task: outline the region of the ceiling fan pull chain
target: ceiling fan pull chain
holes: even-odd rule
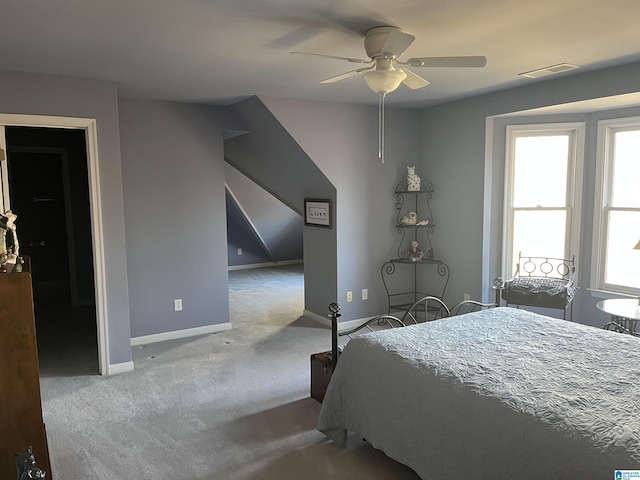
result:
[[[379,96],[379,120],[378,124],[379,142],[379,158],[381,161],[381,163],[384,163],[384,101],[386,93],[380,91]]]

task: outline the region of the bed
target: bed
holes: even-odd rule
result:
[[[507,307],[499,307],[399,328],[378,331],[353,338],[344,347],[328,387],[321,409],[317,428],[340,446],[347,444],[348,432],[354,432],[391,457],[413,469],[423,479],[465,478],[572,479],[612,478],[615,469],[640,470],[640,339]]]

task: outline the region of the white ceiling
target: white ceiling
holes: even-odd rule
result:
[[[376,105],[377,97],[358,75],[333,84],[318,84],[323,79],[359,67],[344,61],[289,54],[293,50],[366,59],[363,42],[366,29],[387,24],[400,27],[417,38],[402,57],[477,55],[487,56],[487,66],[481,69],[453,68],[414,68],[432,84],[418,91],[402,87],[387,96],[387,106],[420,107],[480,93],[540,81],[519,77],[518,73],[566,62],[582,67],[562,75],[640,60],[640,0],[335,0],[0,0],[0,69],[87,77],[116,81],[122,96],[227,105],[251,95],[273,96]]]

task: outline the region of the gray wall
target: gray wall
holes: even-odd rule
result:
[[[500,269],[495,252],[501,244],[501,178],[494,177],[503,158],[491,149],[496,127],[489,117],[527,109],[637,91],[640,63],[559,78],[421,110],[387,109],[387,162],[382,166],[377,159],[377,108],[270,98],[261,99],[269,109],[246,108],[256,125],[276,119],[281,126],[268,129],[257,146],[272,144],[268,151],[246,149],[261,162],[265,179],[289,194],[283,202],[301,212],[303,197],[321,197],[334,199],[335,226],[332,230],[304,227],[305,274],[309,273],[305,295],[305,308],[324,317],[328,303],[337,300],[343,305],[343,321],[385,312],[386,306],[379,267],[398,250],[392,189],[406,174],[406,165],[417,164],[419,173],[435,184],[433,208],[438,225],[433,240],[436,255],[451,265],[451,283],[445,300],[455,302],[468,292],[475,298],[491,298],[490,282]],[[152,102],[121,100],[119,119],[117,91],[113,83],[76,78],[0,72],[0,112],[97,118],[102,210],[105,232],[106,282],[111,364],[131,361],[130,337],[228,321],[226,239],[224,217],[224,166],[222,141],[224,129],[251,130],[231,117],[239,109]],[[322,180],[305,187],[282,177],[280,157],[306,158],[312,161],[294,174],[303,179],[306,171],[317,171]],[[589,225],[583,212],[583,255],[588,254]],[[184,316],[173,315],[172,299],[184,298]],[[292,137],[285,150],[278,148],[278,138]],[[124,202],[120,144],[121,134],[125,177]],[[239,110],[262,102],[254,98],[240,104]],[[360,289],[369,288],[370,300],[360,301]],[[580,300],[583,316],[594,309]],[[346,304],[345,293],[353,290],[354,301]],[[581,257],[581,283],[587,265]],[[593,172],[585,171],[586,182]]]
[[[331,233],[321,228],[307,226],[304,233],[305,291],[305,307],[315,313],[326,316],[329,303],[337,300],[342,306],[342,322],[387,312],[387,302],[380,274],[381,265],[388,259],[396,256],[399,239],[395,229],[395,200],[393,193],[396,183],[406,178],[406,165],[413,165],[420,156],[415,140],[418,134],[418,111],[387,108],[386,123],[386,157],[384,165],[377,158],[378,147],[377,108],[329,103],[308,102],[277,98],[263,98],[264,103],[283,126],[335,187],[335,252],[326,250],[328,245],[332,249]],[[325,279],[331,276],[338,279],[335,289],[327,289]],[[369,300],[361,300],[361,291],[364,287],[369,290]],[[353,302],[346,303],[346,291],[353,291]],[[322,192],[308,191],[304,195],[322,197]],[[335,253],[336,263],[330,261]]]
[[[109,360],[111,364],[125,363],[131,360],[128,285],[127,276],[120,151],[117,93],[115,84],[108,82],[68,77],[9,72],[0,72],[0,112],[10,114],[25,114],[88,118],[97,120],[97,142],[100,176],[100,190],[104,231],[105,281],[109,345]]]
[[[443,186],[434,200],[434,209],[439,213],[437,247],[443,250],[451,260],[452,280],[447,298],[450,302],[461,301],[463,293],[470,292],[473,298],[493,299],[491,280],[500,273],[499,254],[502,238],[502,202],[504,147],[498,132],[505,127],[503,120],[498,124],[488,117],[536,108],[638,91],[637,79],[640,74],[640,63],[629,65],[553,79],[530,85],[425,109],[420,112],[420,136],[423,169],[429,170],[436,187]],[[580,263],[580,286],[585,287],[590,245],[592,205],[585,199],[583,214],[583,233]],[[584,323],[602,325],[603,319],[593,307],[595,301],[586,290],[582,289],[576,302],[577,314]],[[591,154],[593,158],[594,129],[592,123],[587,132],[587,144],[591,143]],[[585,170],[585,179],[593,182],[593,171]]]
[[[303,223],[300,211],[294,211],[233,167],[226,163],[225,170],[225,180],[228,189],[237,202],[246,218],[267,250],[269,255],[267,261],[276,262],[291,260],[302,260],[302,231]],[[229,265],[243,265],[251,263],[244,255],[237,255],[237,247],[235,250],[230,248],[228,252]]]
[[[228,263],[231,268],[240,265],[252,265],[272,263],[272,259],[268,257],[263,245],[258,239],[254,230],[236,203],[227,190],[226,200],[227,222],[227,249]],[[242,248],[243,253],[240,257],[237,252],[237,248]],[[242,259],[242,263],[239,263],[239,259]]]
[[[229,322],[224,172],[223,127],[226,111],[221,107],[123,99],[119,102],[128,263],[131,323],[131,335],[135,337]],[[175,313],[172,301],[177,298],[183,299],[183,311]]]
[[[309,156],[281,123],[259,98],[253,97],[231,106],[232,110],[245,122],[249,133],[225,140],[225,157],[230,164],[253,180],[266,190],[295,211],[302,212],[304,198],[329,198],[335,202],[335,188],[322,170]],[[305,277],[305,309],[324,316],[329,303],[336,301],[336,228],[330,229],[311,227],[304,227],[303,242]],[[320,104],[310,104],[315,108]]]
[[[258,97],[252,97],[231,106],[230,110],[246,124],[246,134],[225,139],[225,158],[229,164],[255,182],[272,195],[296,212],[303,212],[300,200],[304,195],[305,188],[312,188],[322,190],[332,190],[332,186],[319,168],[310,160],[308,156],[292,138],[290,134],[277,120]]]

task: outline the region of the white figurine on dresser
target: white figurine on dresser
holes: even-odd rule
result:
[[[0,214],[0,267],[6,265],[12,268],[19,254],[19,245],[16,232],[15,220],[17,219],[17,215],[10,210]],[[12,236],[12,247],[8,248],[6,238],[7,232],[11,232]]]

